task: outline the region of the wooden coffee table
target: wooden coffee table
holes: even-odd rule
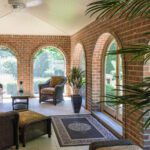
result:
[[[24,109],[28,110],[29,106],[29,98],[32,96],[30,94],[26,92],[22,93],[17,92],[17,93],[11,96],[12,100],[12,104],[13,110],[19,110]]]

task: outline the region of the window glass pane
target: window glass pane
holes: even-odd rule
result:
[[[82,71],[86,71],[86,65],[85,58],[85,54],[83,50],[82,51],[82,52],[80,56],[80,62],[79,66]],[[80,94],[82,97],[82,104],[85,108],[86,102],[86,84],[85,86],[84,84],[80,90]],[[86,74],[84,74],[84,79],[86,82]]]
[[[41,83],[43,83],[50,79],[50,77],[55,75],[60,76],[64,76],[65,74],[65,60],[63,55],[57,48],[51,47],[47,47],[45,48],[44,48],[35,55],[34,62],[34,94],[38,94],[38,85]]]
[[[118,55],[119,62],[118,66],[119,64],[119,71],[118,69],[119,74],[119,78],[118,83],[119,85],[123,85],[123,74],[122,63],[122,59],[120,55]],[[118,114],[121,115],[122,115],[123,111],[123,105],[119,105],[121,106],[118,106]],[[120,92],[119,90],[118,95],[122,95],[123,94],[122,87],[123,86],[119,86]]]
[[[10,49],[2,47],[0,47],[0,83],[3,84],[4,92],[4,97],[8,97],[15,93],[17,90],[17,60],[15,56],[11,51]]]
[[[123,79],[122,74],[123,76],[122,64],[122,60],[121,56],[117,55],[107,55],[105,61],[105,91],[105,95],[121,95],[123,94],[122,91],[119,90],[117,91],[113,89],[117,89],[122,87],[116,85],[123,85]],[[104,110],[110,114],[118,120],[122,121],[122,110],[123,106],[122,105],[118,106],[115,106],[108,102],[107,101],[112,101],[112,99],[106,98],[104,99],[106,100]],[[116,51],[117,49],[117,44],[114,39],[109,45],[107,50],[108,52],[112,51]]]
[[[82,71],[85,71],[85,64],[86,66],[85,61],[85,55],[83,49],[80,57],[80,62],[79,66]]]
[[[109,94],[114,95],[117,93],[113,90],[116,88],[116,74],[117,72],[116,68],[117,70],[116,66],[117,62],[116,63],[117,59],[117,56],[115,55],[109,55],[106,57],[105,64],[105,95]],[[113,49],[113,51],[117,49],[117,46],[115,41],[112,41],[108,48],[108,51],[112,51]],[[113,110],[114,108],[114,106],[113,105],[109,103],[105,103],[106,105],[107,106],[112,108]],[[108,97],[107,100],[109,100]]]

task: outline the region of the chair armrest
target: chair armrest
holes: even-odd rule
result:
[[[55,86],[55,91],[58,89],[63,87],[65,85],[60,84]]]
[[[59,84],[55,86],[55,91],[56,91],[63,88],[65,84],[63,83]]]
[[[39,91],[43,88],[49,87],[50,83],[50,80],[49,80],[44,83],[38,85],[39,87]]]

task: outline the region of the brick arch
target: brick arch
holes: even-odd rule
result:
[[[81,44],[80,42],[76,44],[73,52],[72,65],[70,66],[74,66],[79,67],[80,61],[80,57],[84,52],[85,56],[85,59],[86,57],[85,50],[82,43]],[[86,61],[86,59],[84,60]]]
[[[68,58],[66,52],[60,47],[56,45],[50,45],[52,44],[48,45],[47,44],[45,45],[40,46],[34,50],[31,56],[31,65],[33,63],[33,59],[36,53],[43,49],[44,48],[49,47],[53,47],[57,49],[64,57],[65,62],[65,66],[66,66],[68,66],[68,61],[69,63]],[[66,75],[68,73],[67,68],[67,67],[66,68]]]
[[[105,56],[107,49],[107,47],[111,40],[114,38],[120,48],[121,46],[121,44],[118,39],[116,35],[113,33],[106,32],[106,33],[101,34],[98,39],[95,46],[92,58],[92,102],[91,107],[92,105],[92,110],[99,110],[100,108],[98,101],[99,103],[100,101],[100,96],[102,96],[101,92],[103,93],[101,89],[103,81],[104,73],[104,68]]]

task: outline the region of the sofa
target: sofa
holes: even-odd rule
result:
[[[12,146],[15,146],[17,150],[19,147],[19,138],[18,140],[19,134],[19,114],[16,112],[7,112],[5,113],[0,113],[0,150],[2,150],[8,148]]]

